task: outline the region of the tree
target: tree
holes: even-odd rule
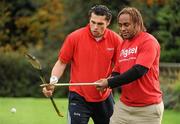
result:
[[[180,5],[179,7],[180,1],[178,0],[170,0],[168,4],[159,10],[156,17],[156,20],[159,25],[157,27],[155,31],[153,31],[153,34],[157,37],[161,44],[162,53],[161,60],[162,61],[176,62],[180,62],[180,54],[179,56],[180,48],[180,31],[179,33],[180,27],[180,9]]]
[[[137,1],[132,2],[132,5],[137,7],[141,12],[143,16],[144,21],[147,28],[147,31],[153,34],[158,40],[161,46],[161,61],[166,62],[180,62],[180,53],[179,55],[180,49],[180,31],[179,33],[180,27],[180,5],[179,7],[180,1],[178,0],[168,0],[165,2],[164,3],[163,0],[160,2],[153,2],[150,7],[147,3],[143,2],[141,3],[135,2]]]
[[[60,40],[63,36],[62,30],[65,18],[63,14],[63,5],[62,1],[58,0],[42,0],[38,1],[34,0],[15,0],[17,1],[11,0],[0,1],[0,8],[2,12],[0,16],[0,44],[1,44],[0,48],[2,51],[11,50],[24,50],[29,47],[30,44],[38,48],[43,48],[44,44],[49,42],[50,41],[56,41]]]

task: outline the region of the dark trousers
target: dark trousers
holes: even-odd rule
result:
[[[93,118],[94,124],[109,124],[110,118],[112,116],[113,110],[114,102],[112,94],[104,101],[100,102],[86,102],[84,98],[76,93],[74,92],[70,92],[69,95],[69,103],[68,110],[69,108],[68,120],[68,124],[88,124],[89,119],[91,116],[92,120]]]

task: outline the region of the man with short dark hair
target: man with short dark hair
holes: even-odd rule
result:
[[[67,63],[71,63],[71,76],[70,83],[78,83],[93,82],[99,79],[108,77],[112,70],[112,66],[115,60],[117,53],[117,49],[121,42],[122,41],[120,36],[107,28],[110,23],[112,16],[110,10],[106,6],[102,5],[96,5],[90,9],[89,14],[89,24],[85,27],[79,29],[71,33],[67,36],[63,45],[59,53],[58,59],[52,70],[50,81],[50,83],[57,83],[59,78],[61,77],[63,73]],[[113,112],[113,107],[114,101],[111,93],[111,89],[107,89],[106,91],[102,92],[98,91],[95,86],[70,86],[69,91],[68,122],[70,124],[88,124],[89,118],[91,117],[95,124],[109,124],[110,118]],[[47,97],[52,95],[54,87],[43,87],[43,92]]]

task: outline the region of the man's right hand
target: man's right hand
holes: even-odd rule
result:
[[[55,86],[50,85],[45,87],[42,89],[43,94],[47,97],[53,96],[52,95],[54,91]],[[51,76],[50,80],[50,84],[56,84],[58,82],[58,78],[55,76]]]
[[[47,97],[53,96],[52,95],[54,91],[54,89],[55,87],[51,85],[52,86],[47,86],[42,89],[43,94]]]

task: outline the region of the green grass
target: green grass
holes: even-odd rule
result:
[[[165,110],[163,118],[162,124],[179,124],[180,122],[180,112],[175,111],[171,110]]]
[[[58,117],[55,112],[53,107],[49,99],[45,99],[27,98],[0,98],[0,124],[56,124],[66,124],[67,116],[67,99],[55,99],[55,103],[56,102],[59,109],[62,112],[64,116],[63,118]],[[165,110],[165,111],[162,124],[179,124],[180,120],[180,112],[178,112],[170,110]],[[17,109],[17,112],[13,114],[9,111],[14,107]],[[91,120],[89,124],[93,124]]]
[[[44,99],[26,98],[0,98],[0,124],[54,124],[58,122],[60,123],[58,124],[66,124],[66,118],[67,113],[66,109],[67,105],[67,100],[63,99],[61,99],[55,100],[56,103],[59,109],[63,114],[65,117],[61,118],[56,114],[52,105],[49,99]],[[12,107],[15,107],[17,111],[16,113],[11,113],[10,111]]]

